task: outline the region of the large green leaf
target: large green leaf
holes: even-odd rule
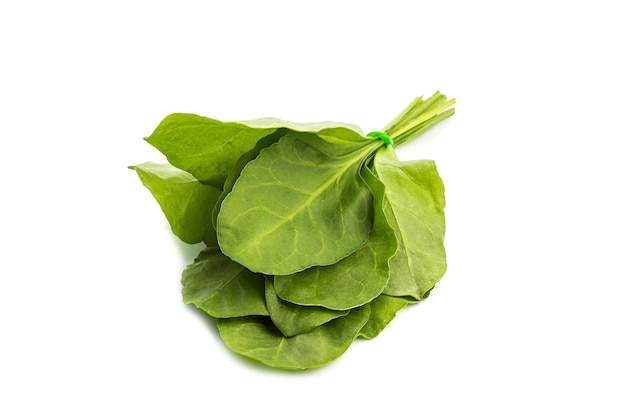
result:
[[[221,190],[209,185],[203,184],[190,174],[186,172],[167,164],[161,164],[147,162],[132,167],[137,173],[143,184],[148,188],[159,204],[169,223],[174,234],[178,236],[182,241],[192,244],[204,241],[207,245],[216,243],[216,236],[211,219],[211,212],[221,194]]]
[[[192,174],[202,182],[221,188],[231,169],[241,155],[252,149],[261,138],[281,130],[280,136],[292,132],[307,132],[320,134],[348,144],[352,144],[365,140],[357,127],[348,124],[331,122],[307,123],[294,123],[274,118],[269,118],[239,122],[224,122],[193,114],[175,113],[165,117],[152,134],[145,140],[162,152],[171,164]]]
[[[367,323],[361,330],[359,335],[364,338],[368,339],[372,339],[379,335],[380,333],[389,323],[395,317],[397,312],[412,302],[405,298],[384,295],[380,295],[369,304],[371,308],[371,313]]]
[[[226,318],[253,315],[269,315],[265,303],[265,284],[263,276],[252,272],[232,261],[221,253],[218,247],[214,246],[205,248],[191,265],[182,274],[183,298],[184,304],[193,304],[215,318]]]
[[[284,136],[276,143],[262,151],[257,158],[247,164],[231,191],[222,202],[217,221],[218,241],[223,252],[234,260],[252,270],[269,275],[284,275],[294,273],[313,266],[334,264],[363,245],[371,230],[373,218],[372,195],[359,173],[365,159],[374,149],[373,145],[361,146],[359,150],[342,157],[332,157],[323,153],[315,147],[291,136]]]
[[[357,336],[367,321],[370,313],[369,304],[359,308],[351,310],[346,316],[335,319],[308,332],[290,337],[286,337],[277,329],[269,318],[261,317],[249,317],[226,319],[218,319],[218,326],[221,337],[227,346],[233,351],[273,367],[292,370],[299,370],[320,367],[334,360],[344,353]]]
[[[365,167],[362,173],[374,196],[374,223],[372,231],[365,245],[347,257],[334,264],[326,266],[316,266],[291,275],[275,276],[274,283],[276,292],[279,297],[292,303],[309,306],[321,306],[329,309],[346,310],[362,305],[369,302],[381,294],[390,278],[389,259],[396,253],[397,245],[393,230],[389,225],[383,212],[384,185]]]
[[[165,117],[152,134],[145,140],[162,152],[171,164],[194,175],[200,181],[221,188],[230,170],[239,157],[253,147],[259,139],[275,131],[276,127],[264,128],[253,128],[240,123],[224,122],[192,114],[175,113]]]
[[[270,317],[277,328],[286,336],[292,336],[308,332],[317,327],[333,319],[346,315],[349,311],[342,311],[332,310],[320,307],[312,307],[293,304],[280,299],[275,292],[272,277],[266,277],[266,288],[265,295],[267,308],[269,312]]]
[[[260,119],[249,122],[251,126],[273,126],[283,124],[284,126],[257,141],[255,147],[242,155],[232,167],[224,183],[222,194],[216,204],[213,214],[213,222],[216,227],[220,207],[223,200],[230,192],[244,167],[251,161],[257,157],[262,150],[277,142],[281,137],[289,135],[312,145],[329,156],[342,156],[357,150],[364,146],[366,142],[371,141],[370,137],[366,138],[356,131],[337,123],[328,122],[303,124],[299,123],[291,123],[277,119]],[[303,130],[307,128],[311,131]],[[302,129],[300,131],[294,129]]]
[[[409,296],[420,301],[428,293],[444,274],[446,270],[446,255],[444,245],[445,224],[444,211],[445,202],[444,187],[434,162],[429,160],[398,161],[392,149],[388,148],[378,152],[374,159],[375,172],[385,185],[385,214],[395,230],[399,246],[396,254],[390,261],[391,277],[384,293],[395,296]]]

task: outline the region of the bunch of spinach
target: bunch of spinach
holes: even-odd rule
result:
[[[357,126],[331,122],[300,124],[270,118],[243,122],[224,122],[195,115],[177,113],[167,116],[146,140],[164,154],[170,164],[144,163],[132,167],[160,205],[175,235],[188,244],[202,243],[206,246],[182,274],[183,302],[194,305],[216,319],[220,334],[229,349],[275,368],[304,369],[323,366],[341,355],[357,337],[374,339],[404,306],[423,300],[446,271],[444,204],[444,187],[432,160],[399,161],[393,148],[416,137],[430,127],[453,114],[454,101],[437,92],[428,99],[417,98],[382,131],[364,135]]]

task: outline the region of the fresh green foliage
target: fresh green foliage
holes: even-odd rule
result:
[[[265,300],[265,284],[263,276],[252,272],[223,255],[217,246],[212,246],[204,249],[190,266],[182,273],[183,297],[184,303],[194,305],[216,318],[226,318],[253,315],[268,315]]]
[[[386,202],[385,207],[386,216],[393,225],[399,249],[390,262],[390,266],[394,271],[383,293],[395,296],[410,296],[419,301],[430,290],[446,271],[446,257],[443,241],[445,229],[444,209],[445,203],[444,188],[433,161],[422,160],[399,162],[392,149],[388,148],[378,153],[374,159],[375,172],[384,184]]]
[[[403,307],[424,300],[446,271],[444,198],[444,188],[433,160],[399,161],[393,148],[411,140],[454,113],[453,102],[438,92],[427,99],[418,98],[380,132],[364,135],[358,127],[341,123],[293,123],[271,118],[240,122],[224,122],[190,114],[173,114],[166,117],[146,140],[160,150],[171,164],[143,163],[132,167],[156,199],[175,233],[183,241],[191,244],[203,242],[206,246],[182,273],[183,303],[194,305],[216,319],[220,335],[230,350],[272,367],[291,370],[321,367],[342,355],[356,338],[375,339]]]
[[[375,338],[387,325],[395,316],[397,312],[412,302],[406,298],[390,296],[382,294],[369,303],[371,311],[369,319],[362,329],[359,335],[364,338],[369,339]]]
[[[334,264],[364,244],[372,227],[373,216],[371,192],[359,173],[366,153],[362,151],[339,157],[328,156],[312,146],[290,136],[285,136],[261,153],[257,158],[246,165],[231,191],[222,203],[217,220],[217,233],[220,246],[225,254],[252,270],[267,274],[285,275],[301,271],[312,266]]]
[[[216,244],[216,232],[208,220],[207,207],[214,207],[223,190],[201,183],[189,173],[167,164],[160,164],[148,162],[132,167],[137,173],[142,182],[150,191],[156,199],[170,224],[173,233],[186,243],[192,244],[203,242],[207,244]]]
[[[275,326],[287,337],[308,332],[313,329],[329,321],[338,317],[345,316],[350,310],[339,311],[315,306],[304,306],[291,303],[281,298],[276,294],[272,278],[268,276],[266,280],[266,286],[265,299],[270,316]]]
[[[295,274],[275,277],[275,285],[277,294],[282,298],[290,302],[302,305],[317,306],[339,310],[348,310],[362,305],[371,301],[383,292],[390,277],[389,261],[396,252],[397,244],[393,230],[389,225],[383,212],[383,204],[384,188],[382,184],[366,167],[362,173],[369,187],[374,194],[374,226],[365,244],[354,253],[332,265],[312,267]]]
[[[302,334],[287,337],[277,330],[270,320],[262,317],[248,317],[217,320],[220,334],[227,346],[235,352],[276,368],[296,370],[320,367],[335,359],[345,352],[369,319],[370,309],[368,304],[350,311],[345,317],[340,317]]]
[[[221,188],[230,170],[241,154],[251,149],[258,140],[274,132],[277,128],[265,128],[255,129],[239,123],[227,123],[191,114],[174,113],[166,117],[146,140],[163,153],[171,164],[190,173],[200,181]]]

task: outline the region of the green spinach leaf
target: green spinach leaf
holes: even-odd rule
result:
[[[261,119],[243,123],[256,127],[281,125],[289,127],[282,127],[258,141],[253,149],[243,154],[233,166],[224,183],[223,190],[213,212],[213,224],[217,229],[217,218],[223,200],[230,192],[244,167],[258,156],[261,151],[277,142],[281,137],[289,135],[314,146],[324,153],[333,156],[341,156],[358,149],[368,140],[355,130],[336,123],[327,122],[306,124],[298,123],[291,123],[276,119]],[[314,133],[307,131],[298,131],[297,129],[311,128]],[[334,146],[333,142],[342,146]]]
[[[266,287],[265,296],[267,308],[271,319],[282,334],[288,337],[308,332],[317,327],[333,319],[346,315],[350,311],[342,311],[332,310],[320,307],[311,307],[298,305],[287,302],[281,299],[276,295],[272,277],[266,277]]]
[[[161,151],[171,164],[190,173],[202,182],[207,183],[218,188],[222,188],[224,181],[233,165],[242,154],[253,148],[258,140],[274,132],[277,128],[253,128],[240,123],[224,122],[192,114],[174,113],[164,118],[152,135],[144,139],[149,143]]]
[[[377,153],[374,159],[375,172],[385,185],[385,212],[395,231],[399,247],[398,252],[390,261],[391,277],[384,291],[385,294],[396,296],[410,296],[419,301],[436,284],[446,271],[446,255],[444,245],[445,222],[444,213],[445,200],[443,183],[436,169],[435,163],[429,160],[407,161],[403,162],[399,161],[392,149],[384,149]]]
[[[216,244],[217,240],[214,228],[210,221],[210,213],[213,209],[221,194],[221,190],[209,185],[203,184],[190,174],[186,172],[167,164],[161,164],[147,162],[132,167],[137,173],[143,184],[148,188],[159,204],[169,223],[173,233],[186,243],[193,244],[203,241],[207,244]]]
[[[222,202],[217,220],[217,232],[219,245],[225,254],[254,271],[270,275],[284,275],[297,272],[313,266],[333,264],[353,252],[365,243],[372,226],[373,216],[371,192],[359,174],[365,159],[380,144],[372,140],[365,146],[361,145],[360,150],[341,157],[330,157],[309,144],[290,136],[284,136],[276,143],[261,152],[257,158],[249,162],[242,171],[232,190]]]
[[[193,304],[215,318],[227,318],[254,315],[268,316],[265,300],[265,282],[263,276],[252,272],[223,255],[217,246],[205,248],[196,259],[182,274],[183,300],[185,304]]]
[[[412,302],[407,299],[400,297],[396,297],[385,295],[381,295],[370,303],[371,313],[367,322],[361,330],[359,335],[364,338],[368,339],[372,339],[378,336],[382,331],[396,315],[396,313],[410,303]]]
[[[273,367],[282,369],[297,370],[316,368],[325,365],[341,356],[359,334],[361,329],[368,320],[370,313],[369,304],[352,310],[345,316],[337,318],[308,332],[290,337],[286,337],[277,329],[269,318],[261,317],[249,317],[225,319],[218,319],[218,326],[221,337],[227,346],[234,352]]]

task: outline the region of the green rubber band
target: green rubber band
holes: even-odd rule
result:
[[[367,134],[367,137],[372,137],[377,138],[383,141],[387,144],[392,146],[393,147],[395,145],[391,137],[384,133],[382,132],[374,131]]]

